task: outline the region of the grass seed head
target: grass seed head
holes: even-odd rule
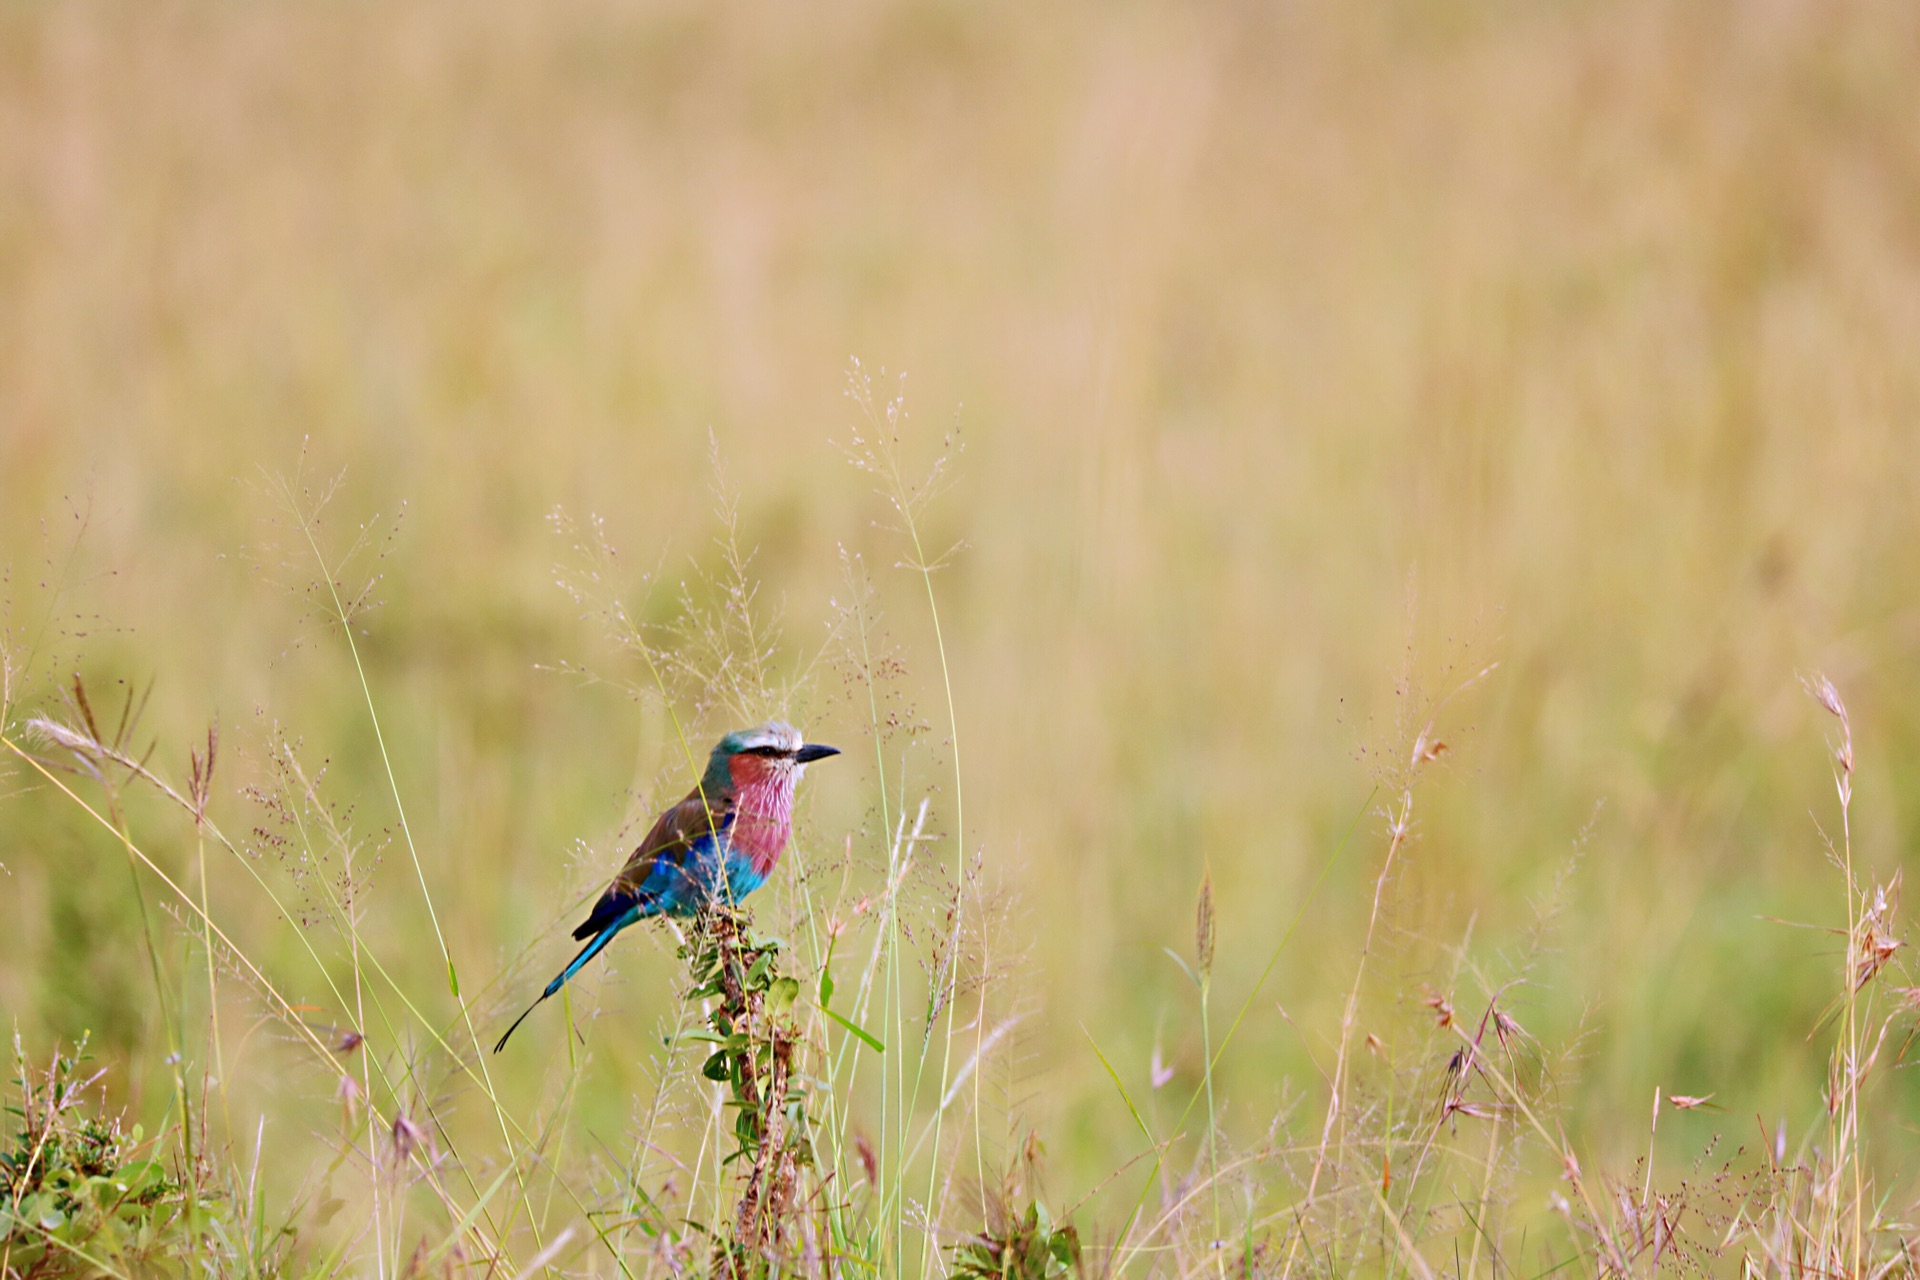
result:
[[[1216,923],[1210,870],[1204,874],[1197,905],[1195,927],[1197,967],[1203,983],[1210,979],[1215,950]]]

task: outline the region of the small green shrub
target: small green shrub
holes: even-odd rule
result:
[[[1009,1216],[1005,1222],[955,1247],[953,1254],[954,1275],[970,1280],[1053,1280],[1073,1274],[1079,1270],[1081,1249],[1077,1230],[1070,1224],[1055,1226],[1046,1207],[1037,1199],[1031,1202],[1024,1214]]]
[[[85,1095],[100,1075],[81,1076],[85,1042],[71,1055],[56,1052],[45,1070],[36,1074],[15,1044],[17,1104],[6,1107],[18,1124],[0,1160],[0,1274],[25,1277],[92,1273],[146,1263],[176,1251],[186,1236],[181,1188],[149,1150],[140,1127],[125,1132],[117,1117],[104,1117],[85,1108]]]

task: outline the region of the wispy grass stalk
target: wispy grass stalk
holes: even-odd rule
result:
[[[354,632],[354,614],[341,594],[340,574],[352,553],[351,548],[338,564],[329,561],[320,544],[317,522],[325,497],[311,509],[302,503],[289,482],[280,481],[280,492],[288,515],[295,521],[325,584],[332,609],[332,617],[349,651],[401,831],[446,970],[449,992],[456,1001],[485,1094],[494,1114],[503,1144],[514,1167],[520,1168],[520,1158],[504,1109],[493,1085],[485,1051],[472,1019],[470,1004],[461,998],[458,974],[418,851],[372,689]],[[533,1227],[536,1247],[545,1245],[537,1223]],[[356,982],[358,987],[358,946],[354,946]],[[526,1203],[524,1179],[517,1204]]]
[[[931,556],[922,532],[921,515],[942,486],[949,454],[941,454],[925,477],[913,482],[902,471],[898,440],[906,419],[905,399],[897,397],[877,406],[870,378],[856,359],[849,374],[849,395],[866,419],[864,435],[857,429],[849,455],[856,466],[875,476],[912,554],[904,566],[921,578],[940,667],[947,720],[955,821],[952,871],[955,896],[951,938],[934,973],[928,1001],[926,1035],[932,1036],[932,1021],[945,1012],[938,1082],[943,1096],[952,1070],[955,1022],[951,1008],[958,980],[959,943],[968,913],[963,780],[958,717],[949,656],[933,576],[957,548]],[[904,1176],[906,1125],[927,1062],[924,1051],[917,1062],[911,1091],[904,1084],[904,1062],[896,1058],[902,1123],[897,1142]],[[931,1123],[931,1160],[923,1202],[929,1215],[934,1213],[945,1108],[936,1108]],[[978,1080],[975,1076],[975,1173],[980,1186],[987,1186],[983,1143],[978,1124]],[[924,1233],[919,1267],[923,1273],[933,1265],[934,1235],[931,1222]],[[984,1041],[985,1007],[976,1021],[976,1057]],[[895,1040],[904,1039],[904,1020],[895,1006]]]

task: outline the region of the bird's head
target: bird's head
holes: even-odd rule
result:
[[[729,733],[714,747],[703,786],[714,792],[768,780],[790,778],[796,781],[808,763],[841,753],[838,748],[805,742],[797,729],[781,721],[771,721],[762,725]]]

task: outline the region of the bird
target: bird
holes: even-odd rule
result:
[[[572,936],[586,944],[494,1045],[496,1055],[538,1005],[555,994],[624,929],[653,915],[692,917],[710,905],[738,903],[765,883],[780,859],[790,838],[795,787],[808,764],[841,753],[837,747],[806,743],[796,728],[776,720],[725,735],[714,747],[700,782],[686,797],[663,812]]]

